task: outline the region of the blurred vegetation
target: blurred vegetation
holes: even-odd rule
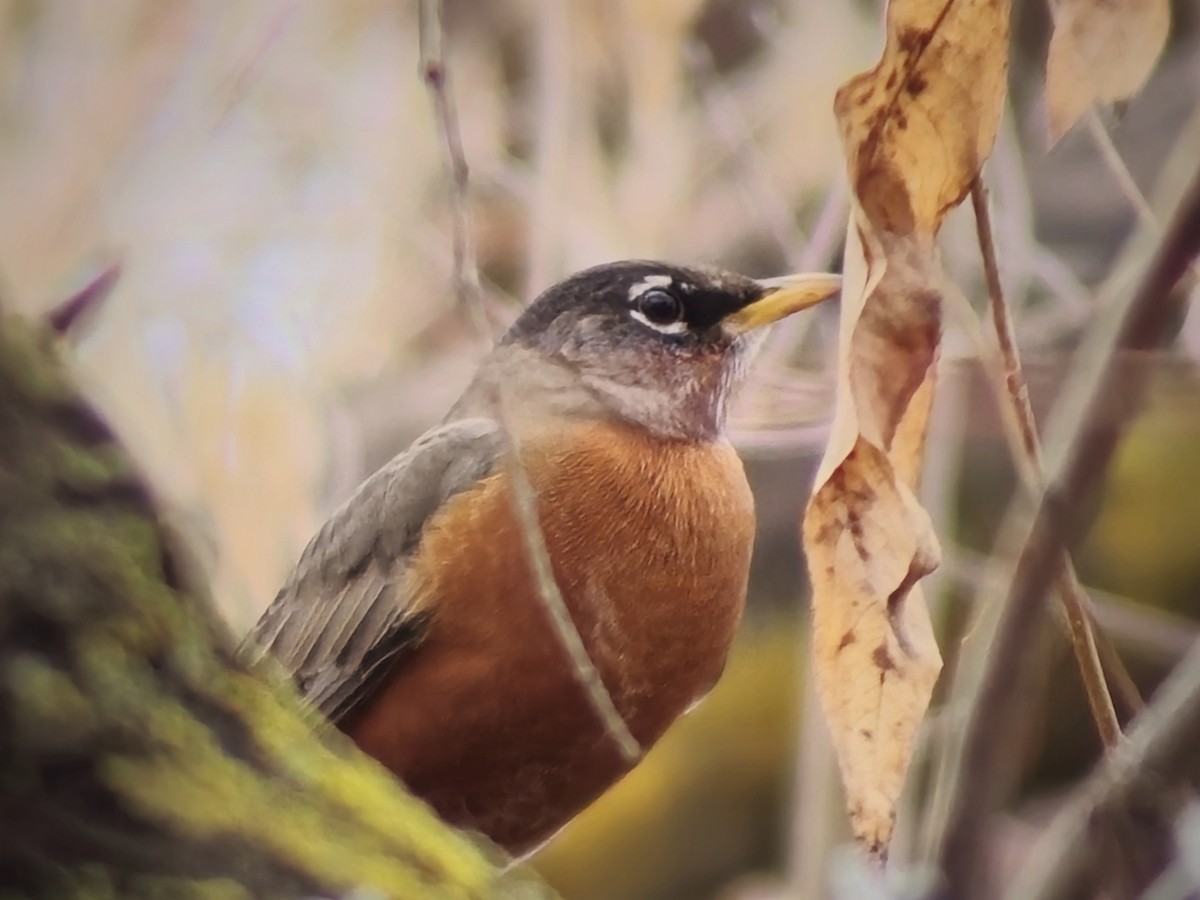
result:
[[[368,472],[440,416],[468,378],[481,343],[454,297],[446,166],[419,66],[415,4],[376,0],[331,4],[284,0],[223,5],[207,0],[0,0],[0,295],[25,311],[44,310],[116,258],[124,269],[111,301],[72,353],[79,376],[131,446],[199,549],[230,624],[242,630],[256,617],[324,515]],[[632,255],[718,263],[756,274],[836,265],[846,202],[831,104],[835,86],[870,63],[880,46],[879,4],[780,0],[456,0],[446,3],[450,73],[470,170],[476,244],[488,305],[500,321],[558,276],[592,263]],[[752,894],[736,885],[748,873],[786,874],[804,807],[793,808],[805,596],[794,531],[827,421],[833,311],[779,330],[733,423],[760,503],[760,539],[749,628],[721,687],[631,776],[563,834],[538,862],[568,897],[665,898]],[[1040,417],[1051,416],[1072,348],[1152,243],[1088,129],[1081,126],[1047,154],[1041,108],[1041,70],[1049,28],[1043,4],[1019,3],[1010,110],[989,171],[1003,273]],[[1200,406],[1195,361],[1200,355],[1200,314],[1193,309],[1162,358],[1127,362],[1163,367],[1153,403],[1122,450],[1080,572],[1118,624],[1114,633],[1149,688],[1195,633],[1200,612]],[[949,551],[940,589],[949,623],[966,621],[999,516],[1014,487],[1000,419],[965,338],[950,326],[944,351],[944,384],[931,431],[926,497]],[[1200,153],[1200,23],[1194,5],[1178,1],[1170,49],[1145,91],[1106,124],[1136,183],[1153,203],[1168,200]],[[1096,747],[1060,639],[1046,636],[1044,694],[1031,703],[1030,785],[1059,785],[1076,776]],[[953,217],[942,235],[947,268],[974,298],[982,294],[973,227]]]
[[[800,690],[798,649],[803,636],[794,619],[777,617],[750,624],[718,686],[698,710],[681,721],[634,771],[575,822],[537,860],[538,869],[566,896],[575,900],[709,895],[726,881],[730,872],[746,866],[767,867],[781,859],[780,829],[789,816],[790,790],[788,768],[794,753]]]

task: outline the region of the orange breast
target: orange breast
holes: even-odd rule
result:
[[[517,855],[538,846],[628,770],[581,691],[531,578],[521,526],[511,503],[508,479],[503,472],[451,500],[428,526],[409,574],[415,602],[434,611],[430,634],[412,658],[404,661],[371,704],[342,726],[361,747],[386,765],[453,824],[482,831]],[[636,739],[647,749],[684,710],[712,686],[722,670],[744,603],[754,525],[753,504],[740,461],[728,445],[666,443],[621,425],[577,426],[526,436],[521,443],[522,459],[538,495],[539,516],[560,589],[592,659]]]

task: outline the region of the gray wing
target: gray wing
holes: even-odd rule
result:
[[[434,428],[369,478],[312,539],[284,586],[246,639],[246,643],[277,658],[292,674],[303,694],[335,723],[367,699],[387,672],[418,644],[428,626],[429,611],[414,611],[405,590],[405,571],[428,519],[450,496],[469,488],[494,471],[503,451],[503,435],[496,421],[471,417]]]

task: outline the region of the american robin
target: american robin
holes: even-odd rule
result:
[[[518,857],[537,848],[632,767],[595,710],[548,615],[530,555],[513,479],[519,470],[536,498],[537,521],[559,590],[590,660],[629,731],[644,751],[713,686],[722,671],[744,605],[755,520],[753,501],[740,461],[725,436],[727,401],[766,325],[821,301],[840,288],[836,275],[805,275],[763,282],[711,269],[629,260],[586,270],[547,290],[529,306],[481,365],[471,385],[442,422],[370,477],[317,534],[248,639],[284,664],[302,691],[328,718],[454,826],[478,830]]]

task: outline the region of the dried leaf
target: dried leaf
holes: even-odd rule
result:
[[[1054,143],[1069,130],[1093,102],[1111,103],[1127,99],[1139,90],[1152,71],[1163,49],[1170,30],[1170,0],[1060,0],[1054,7],[1055,28],[1048,52],[1046,82],[1046,100],[1050,139]]]
[[[813,587],[813,651],[818,687],[838,757],[854,833],[874,855],[885,855],[916,735],[942,664],[918,581],[937,566],[941,553],[930,520],[914,496],[920,470],[940,334],[941,269],[934,239],[945,213],[963,200],[994,142],[1005,89],[1009,0],[892,0],[887,7],[887,42],[879,65],[843,85],[834,101],[856,202],[846,246],[837,407],[832,433],[805,518],[803,534]]]

